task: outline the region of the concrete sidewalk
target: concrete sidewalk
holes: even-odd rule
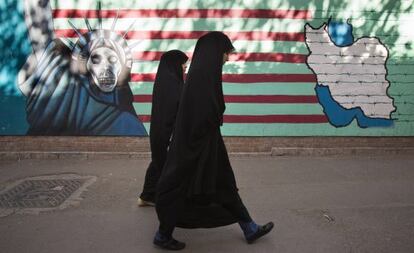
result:
[[[188,247],[182,252],[322,252],[333,253],[366,252],[379,253],[414,252],[414,157],[401,156],[377,157],[266,157],[232,158],[232,164],[237,178],[241,196],[252,215],[259,224],[272,220],[276,225],[272,233],[252,245],[246,244],[237,225],[214,229],[176,230],[175,237],[186,242]],[[32,252],[166,252],[153,247],[152,239],[158,224],[154,208],[137,208],[136,197],[141,188],[148,160],[144,159],[110,160],[40,160],[0,161],[0,191],[19,179],[37,176],[68,174],[96,176],[96,181],[81,194],[82,200],[71,205],[67,209],[44,212],[37,214],[7,213],[0,220],[0,253]]]

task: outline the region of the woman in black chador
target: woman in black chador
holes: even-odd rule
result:
[[[150,140],[152,160],[147,170],[143,190],[138,200],[138,206],[154,205],[155,201],[155,196],[156,186],[166,159],[167,152],[174,126],[180,98],[183,86],[183,76],[185,71],[188,58],[184,53],[178,50],[171,50],[162,55],[159,64],[153,90],[150,132]]]
[[[239,196],[234,176],[220,130],[222,124],[225,106],[222,88],[222,66],[234,48],[228,37],[220,32],[210,32],[199,39],[196,45],[191,64],[181,98],[176,121],[175,129],[165,165],[157,187],[157,194],[156,209],[160,223],[159,229],[154,237],[154,244],[166,249],[179,250],[184,248],[185,244],[172,238],[172,234],[175,227],[194,228],[207,228],[227,225],[238,222],[243,231],[248,244],[269,232],[274,227],[272,222],[262,226],[258,225],[253,221]]]

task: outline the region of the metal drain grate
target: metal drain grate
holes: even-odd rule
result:
[[[0,195],[0,208],[50,208],[57,207],[63,203],[68,198],[85,183],[85,179],[52,179],[48,180],[25,180]]]

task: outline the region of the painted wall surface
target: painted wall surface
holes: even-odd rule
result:
[[[26,134],[28,128],[28,124],[26,120],[26,111],[25,113],[26,100],[18,88],[16,78],[19,71],[25,62],[31,50],[26,27],[23,16],[23,5],[22,1],[14,0],[6,0],[0,2],[0,80],[0,134],[5,135],[22,135]]]
[[[83,0],[62,0],[46,1],[18,1],[6,0],[1,3],[0,65],[0,135],[38,134],[43,135],[146,135],[150,122],[152,87],[160,56],[165,51],[179,49],[191,55],[197,39],[208,31],[221,30],[230,37],[237,50],[223,68],[223,87],[226,103],[226,109],[222,133],[228,136],[414,136],[414,21],[414,0],[309,0],[281,0],[277,1],[247,0],[224,1],[206,0],[101,1]],[[60,38],[65,52],[77,57],[83,53],[79,46],[85,38],[89,44],[95,38],[85,34],[98,34],[101,27],[125,38],[123,46],[112,45],[112,49],[130,56],[132,61],[129,70],[131,95],[116,91],[102,92],[93,85],[95,79],[72,76],[71,66],[64,57],[60,59],[55,49],[61,47],[50,40]],[[24,12],[30,2],[35,2],[50,23],[37,20],[25,21]],[[22,67],[32,52],[41,52],[33,69]],[[72,130],[48,131],[51,125],[63,122],[69,122]],[[17,82],[18,72],[27,83]],[[37,50],[44,41],[43,50]],[[84,76],[90,75],[89,67]]]

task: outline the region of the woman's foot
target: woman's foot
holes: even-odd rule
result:
[[[274,223],[272,222],[270,222],[264,225],[263,226],[259,225],[256,232],[250,235],[245,237],[248,244],[250,244],[252,243],[261,237],[265,235],[270,232],[273,228],[274,227]]]
[[[176,240],[172,237],[167,237],[162,235],[158,232],[157,232],[153,241],[154,245],[155,245],[163,249],[176,251],[184,249],[186,245],[182,242]]]
[[[151,206],[155,206],[155,203],[153,201],[145,200],[140,197],[139,197],[137,201],[138,206],[140,207]]]
[[[240,227],[243,231],[246,241],[250,244],[257,240],[259,238],[270,232],[273,228],[274,226],[273,222],[270,222],[262,226],[257,224],[253,221],[249,221],[251,222],[239,222]]]

